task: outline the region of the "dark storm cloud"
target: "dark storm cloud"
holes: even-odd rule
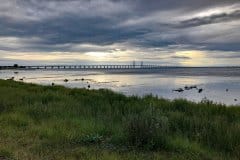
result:
[[[238,0],[210,0],[212,1],[206,0],[166,0],[168,1],[162,0],[129,0],[131,1],[123,0],[111,0],[114,2],[124,2],[131,6],[137,11],[144,13],[149,12],[153,12],[161,10],[166,10],[179,9],[183,8],[185,11],[196,10],[203,8],[207,8],[212,7],[218,5],[223,5],[235,3],[240,1]]]
[[[0,36],[14,36],[23,38],[34,37],[38,37],[44,40],[39,41],[35,44],[31,47],[38,47],[39,44],[40,49],[45,49],[40,47],[42,45],[49,45],[53,46],[57,44],[76,43],[76,44],[81,43],[91,43],[101,45],[106,45],[110,44],[124,41],[127,39],[132,39],[138,36],[138,35],[142,35],[150,31],[147,30],[134,29],[123,27],[112,27],[115,21],[104,18],[85,18],[77,17],[73,15],[64,15],[64,17],[58,17],[54,19],[44,20],[46,21],[39,21],[28,23],[24,23],[8,22],[4,19],[0,19],[0,21],[3,25],[0,26]]]
[[[204,49],[217,50],[240,50],[239,42],[235,35],[231,36],[234,42],[225,41],[225,45],[215,40],[210,43],[201,42],[212,38],[211,33],[206,33],[210,30],[206,29],[205,35],[197,31],[200,26],[239,20],[240,14],[240,10],[234,9],[229,12],[222,11],[222,13],[214,14],[202,17],[188,17],[184,19],[178,16],[184,16],[207,9],[231,5],[235,5],[239,6],[238,0],[217,0],[213,1],[205,0],[200,1],[198,0],[171,0],[167,1],[159,0],[133,0],[129,1],[125,0],[10,0],[2,2],[0,9],[0,37],[15,37],[21,39],[39,38],[39,40],[29,41],[22,41],[20,46],[7,45],[2,46],[0,43],[0,50],[45,51],[70,51],[74,44],[83,44],[106,45],[117,43],[130,43],[135,46],[146,48],[168,47],[174,45],[190,45],[198,48],[200,44]],[[239,29],[234,28],[226,29],[227,33],[239,31]],[[217,32],[212,36],[222,34],[222,31]]]
[[[204,48],[209,50],[213,50],[226,51],[239,51],[240,53],[240,47],[239,43],[240,44],[239,42],[231,43],[225,42],[227,43],[219,43],[221,44],[217,43],[205,44],[199,44],[205,46]]]
[[[204,25],[213,23],[228,22],[226,21],[240,20],[240,10],[237,10],[231,13],[225,13],[217,14],[209,16],[198,18],[194,18],[190,19],[180,22],[180,24],[176,26],[180,27],[184,27],[182,28],[188,27],[192,27]]]

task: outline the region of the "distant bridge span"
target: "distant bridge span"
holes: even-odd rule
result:
[[[44,70],[45,69],[70,69],[87,70],[108,70],[112,69],[116,70],[117,69],[156,69],[162,67],[158,65],[35,65],[33,66],[1,66],[0,68],[3,69],[26,69],[31,70],[40,69]]]

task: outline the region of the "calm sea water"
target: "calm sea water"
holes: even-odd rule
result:
[[[63,71],[57,70],[2,70],[0,72],[0,79],[7,79],[11,77],[15,77],[15,80],[20,81],[23,77],[23,81],[29,83],[35,83],[45,85],[51,85],[53,82],[57,85],[63,85],[72,88],[86,88],[89,84],[91,89],[107,88],[128,95],[134,95],[143,96],[149,94],[158,95],[156,96],[171,99],[182,98],[198,102],[205,98],[218,103],[223,103],[229,105],[240,105],[240,69],[234,69],[236,70],[222,68],[217,70],[212,69],[208,72],[205,68],[196,75],[196,69],[193,68],[188,71],[184,69],[180,69],[177,73],[176,69],[164,70],[164,72],[158,71],[154,71],[153,73],[139,72],[134,72],[129,73],[121,72],[111,72],[90,71],[68,70]],[[196,85],[204,90],[199,94],[197,89],[185,90],[182,92],[175,92],[172,90],[182,87]],[[64,82],[64,79],[68,79],[68,82]]]

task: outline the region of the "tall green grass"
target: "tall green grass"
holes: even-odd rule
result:
[[[199,103],[195,103],[184,100],[177,100],[171,101],[151,96],[147,96],[142,98],[133,96],[129,97],[107,90],[68,89],[60,86],[42,86],[11,81],[6,81],[0,80],[0,156],[13,159],[113,159],[149,159],[153,158],[158,159],[238,159],[240,155],[240,106],[226,106],[206,101]]]

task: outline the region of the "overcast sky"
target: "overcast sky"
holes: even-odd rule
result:
[[[24,65],[37,64],[64,64],[69,63],[75,64],[86,63],[128,63],[134,60],[163,65],[200,66],[229,66],[240,65],[240,0],[0,0],[0,65],[11,65],[15,63]]]

